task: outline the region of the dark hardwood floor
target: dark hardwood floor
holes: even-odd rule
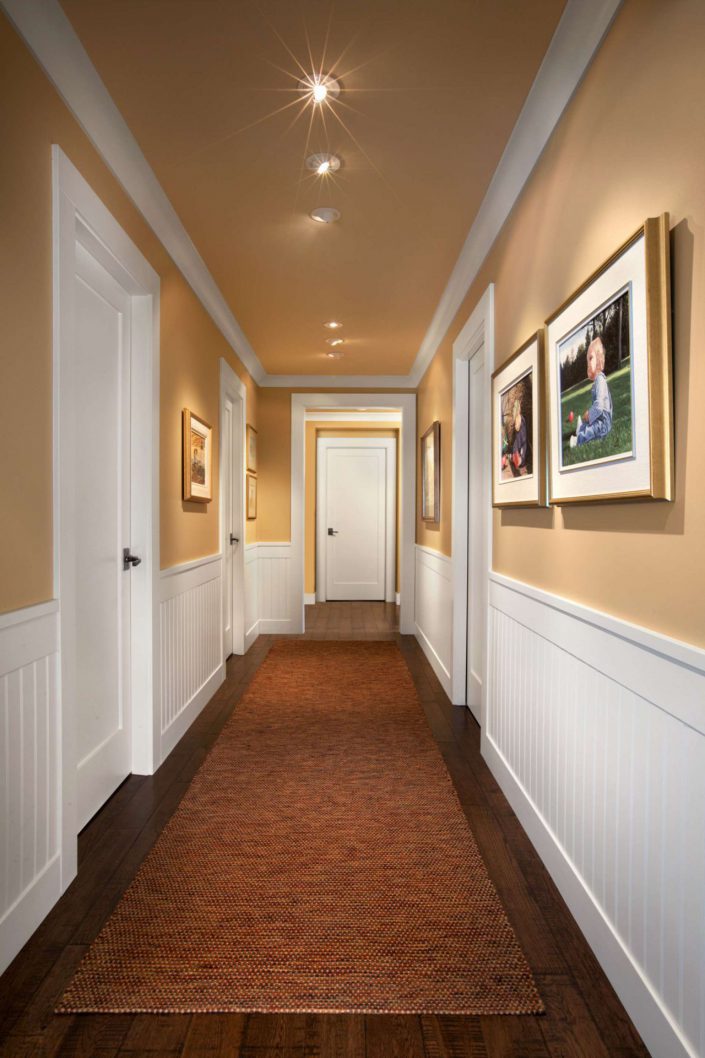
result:
[[[424,709],[488,867],[533,970],[548,1011],[545,1016],[458,1017],[454,1016],[260,1015],[100,1015],[54,1016],[53,1006],[81,956],[107,918],[182,797],[190,781],[270,647],[271,637],[260,637],[244,658],[229,658],[226,681],[158,772],[152,777],[129,777],[79,836],[79,875],[0,980],[0,1054],[5,1058],[82,1058],[161,1058],[425,1058],[644,1058],[648,1053],[479,753],[479,729],[467,710],[451,706],[414,638],[399,636],[396,607],[381,603],[330,603],[307,607],[307,637],[321,639],[396,639],[409,666]]]

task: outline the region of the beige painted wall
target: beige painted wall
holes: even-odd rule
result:
[[[306,423],[305,444],[305,593],[312,594],[316,589],[316,493],[317,471],[317,438],[379,437],[396,439],[396,509],[395,590],[399,591],[399,542],[400,484],[399,480],[400,468],[400,428],[394,423],[381,423],[373,429],[360,422],[341,423],[338,427],[332,428],[330,423],[313,421]]]
[[[289,389],[261,388],[258,392],[258,404],[259,434],[258,438],[261,485],[258,495],[257,539],[261,541],[290,541],[291,535],[291,393],[311,392],[310,387]],[[378,389],[362,389],[355,392],[368,393],[400,392]],[[332,387],[324,390],[318,388],[316,392],[338,393],[347,391]],[[394,406],[394,401],[390,399],[390,406]]]
[[[626,0],[608,36],[542,156],[537,167],[480,272],[419,389],[419,433],[436,417],[442,422],[442,523],[436,533],[418,522],[417,541],[451,553],[450,514],[451,344],[490,281],[496,284],[496,360],[501,364],[646,217],[670,212],[673,280],[676,453],[676,502],[596,505],[541,511],[494,512],[494,566],[503,573],[701,646],[705,645],[705,490],[702,472],[702,406],[705,389],[705,123],[699,117],[699,101],[705,98],[705,5],[699,0]]]
[[[52,316],[51,144],[58,143],[161,277],[161,564],[167,566],[218,551],[218,494],[209,506],[181,504],[181,408],[187,405],[218,427],[219,356],[225,356],[248,387],[248,420],[256,423],[256,387],[175,267],[173,262],[108,170],[4,15],[0,15],[0,232],[0,318],[3,322],[0,355],[0,416],[6,448],[0,516],[0,613],[48,600],[53,595],[52,516]],[[214,477],[217,484],[217,431],[216,427]],[[255,539],[256,527],[248,526],[248,539]]]

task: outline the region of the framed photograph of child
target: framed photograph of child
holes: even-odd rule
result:
[[[543,333],[538,331],[492,375],[492,502],[494,507],[546,506],[546,478],[543,394],[544,384]]]
[[[594,273],[546,322],[547,395],[549,439],[549,500],[553,504],[641,499],[672,500],[674,473],[668,214],[650,219]]]
[[[254,520],[257,516],[257,478],[252,474],[248,472],[246,475],[246,516],[247,520]]]
[[[182,412],[182,444],[183,452],[182,493],[184,501],[206,503],[212,500],[212,430],[211,425],[185,407]]]

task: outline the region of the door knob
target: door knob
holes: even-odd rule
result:
[[[231,533],[229,539],[230,539],[230,543],[233,544],[239,543],[239,538],[238,538]]]
[[[339,531],[329,527],[328,530],[328,535],[331,536],[338,535]]]
[[[131,554],[129,548],[123,548],[123,571],[129,570],[131,566],[138,566],[141,562],[140,558]]]

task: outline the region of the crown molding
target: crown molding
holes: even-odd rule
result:
[[[562,16],[446,286],[410,372],[411,384],[418,386],[485,259],[522,191],[553,131],[583,77],[620,7],[623,0],[568,0]]]
[[[415,389],[419,384],[483,262],[498,235],[554,129],[618,11],[622,0],[569,0],[435,312],[409,374],[389,376],[313,375],[268,375],[164,191],[57,0],[0,0],[0,5],[110,169],[166,249],[223,336],[259,386],[292,388]]]
[[[0,0],[1,6],[100,155],[159,239],[224,337],[255,380],[259,383],[265,374],[264,369],[134,137],[57,0]]]

